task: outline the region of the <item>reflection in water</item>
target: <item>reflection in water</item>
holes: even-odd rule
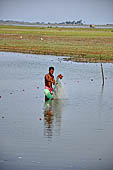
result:
[[[48,138],[51,138],[52,137],[52,133],[53,121],[53,117],[52,104],[52,100],[47,100],[49,101],[45,101],[44,110],[44,128],[45,126],[44,131],[44,136],[48,136]]]
[[[55,100],[50,100],[45,102],[44,107],[44,136],[49,137],[47,138],[52,138],[53,135],[60,135],[61,126],[61,122],[62,108],[62,103],[61,99],[53,99]]]
[[[102,109],[103,97],[104,89],[104,85],[102,85],[100,93],[99,104],[99,106],[98,117],[99,115],[98,120],[99,121],[97,130],[99,131],[104,130],[102,127],[101,116],[102,118]]]
[[[103,95],[104,89],[104,85],[102,83],[101,94],[101,98]]]

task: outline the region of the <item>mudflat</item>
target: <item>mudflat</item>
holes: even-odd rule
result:
[[[45,27],[13,26],[7,26],[3,25],[5,26],[0,26],[0,51],[18,52],[34,54],[53,55],[62,56],[66,56],[71,57],[67,60],[70,60],[80,62],[113,62],[113,29],[111,28],[61,28]]]

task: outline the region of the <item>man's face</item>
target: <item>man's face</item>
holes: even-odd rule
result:
[[[52,75],[54,72],[54,70],[52,69],[48,72]]]

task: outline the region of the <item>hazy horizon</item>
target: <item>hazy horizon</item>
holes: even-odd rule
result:
[[[0,20],[11,20],[29,22],[45,22],[45,23],[49,22],[56,23],[54,22],[75,21],[81,20],[86,24],[113,24],[113,0],[56,0],[31,0],[33,1],[27,0],[0,0]]]

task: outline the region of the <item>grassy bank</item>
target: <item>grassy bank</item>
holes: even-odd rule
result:
[[[113,29],[99,29],[93,28],[95,29],[85,28],[51,28],[37,27],[15,26],[0,26],[0,51],[21,52],[26,53],[50,55],[69,56],[71,60],[75,61],[94,62],[113,62]]]

